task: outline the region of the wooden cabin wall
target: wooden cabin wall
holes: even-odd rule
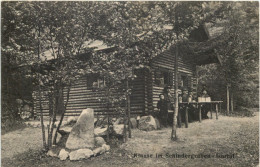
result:
[[[164,87],[155,85],[155,71],[158,70],[168,70],[172,75],[173,80],[172,85],[171,93],[174,94],[174,87],[175,89],[174,82],[175,78],[174,74],[175,62],[175,58],[174,54],[175,54],[174,50],[167,50],[160,55],[154,58],[151,64],[152,70],[151,69],[152,81],[153,84],[152,89],[152,99],[153,99],[152,103],[153,111],[156,112],[158,111],[157,107],[157,103],[159,100],[159,95],[163,93],[163,91]],[[197,95],[196,88],[197,87],[196,82],[196,65],[183,59],[181,55],[180,55],[178,59],[178,72],[186,75],[190,77],[191,78],[190,82],[191,86],[194,96],[196,96]]]
[[[144,114],[146,115],[151,114],[152,111],[153,113],[153,105],[152,107],[153,99],[153,82],[151,82],[152,80],[152,71],[151,73],[150,69],[144,68],[146,69],[142,69],[144,73],[144,80],[145,90],[144,95],[145,93],[144,109]]]
[[[145,75],[145,71],[142,69],[137,69],[139,70],[135,70],[135,72],[134,72],[137,77],[132,81],[130,83],[132,90],[130,98],[131,114],[143,114],[145,111],[145,101],[147,97],[146,90],[147,85],[145,84],[146,80]]]
[[[69,98],[68,104],[66,110],[65,116],[79,116],[83,109],[89,108],[93,108],[96,116],[97,115],[117,114],[115,108],[110,107],[109,112],[106,105],[102,99],[106,98],[105,92],[100,90],[93,91],[92,89],[88,89],[87,84],[87,77],[83,77],[76,81],[71,88]],[[136,73],[137,77],[132,81],[130,81],[130,85],[132,88],[132,93],[130,99],[131,114],[143,114],[144,110],[144,106],[145,96],[145,88],[144,84],[145,80],[143,71],[139,71]],[[47,91],[42,91],[42,107],[44,116],[49,116],[49,102],[48,95]],[[34,91],[33,95],[34,101],[34,110],[37,115],[40,115],[39,110],[40,109],[39,96],[37,91]],[[67,88],[64,91],[64,103],[66,100]],[[120,107],[125,108],[125,103],[121,103]],[[114,92],[115,97],[117,93],[123,93],[121,92]]]

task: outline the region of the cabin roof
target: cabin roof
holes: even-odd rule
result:
[[[179,48],[180,54],[187,62],[191,62],[192,64],[201,65],[211,64],[214,63],[222,65],[221,57],[220,56],[216,54],[215,50],[219,44],[219,41],[221,41],[221,35],[223,31],[223,27],[215,27],[210,24],[205,24],[200,26],[192,32],[191,32],[189,40],[178,44]],[[175,46],[172,46],[171,49],[174,50]]]

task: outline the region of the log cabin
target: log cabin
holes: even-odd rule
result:
[[[163,89],[167,86],[171,86],[171,91],[174,95],[174,80],[178,77],[178,86],[180,90],[185,87],[192,91],[195,96],[197,96],[197,88],[198,84],[197,73],[197,66],[213,63],[221,64],[221,60],[214,52],[214,48],[210,47],[205,50],[196,52],[196,54],[187,52],[181,47],[179,48],[178,65],[178,76],[174,75],[175,65],[175,46],[172,46],[170,49],[155,57],[150,61],[149,65],[141,69],[135,69],[134,72],[137,77],[129,83],[132,90],[130,97],[130,110],[131,116],[144,115],[148,115],[157,112],[158,110],[156,106],[159,99],[159,95],[163,93]],[[66,110],[65,116],[78,116],[84,108],[93,108],[96,116],[109,114],[116,115],[117,113],[114,107],[110,107],[108,110],[105,104],[99,99],[105,96],[104,91],[97,91],[97,89],[105,85],[105,81],[96,74],[84,76],[73,84],[70,90],[70,96]],[[204,26],[200,26],[199,28],[193,31],[190,35],[190,39],[188,44],[197,43],[201,45],[207,45],[209,38],[209,34]],[[42,101],[42,107],[44,116],[49,116],[49,105],[47,92],[43,92]],[[39,97],[37,97],[37,91],[34,91],[33,95],[34,99],[34,112],[39,116]]]

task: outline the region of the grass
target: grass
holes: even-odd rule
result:
[[[259,162],[259,123],[258,112],[256,117],[234,117],[220,116],[218,120],[212,119],[203,120],[202,123],[196,122],[189,124],[189,128],[184,128],[178,129],[178,134],[179,140],[174,142],[170,140],[171,128],[165,128],[161,130],[146,132],[136,129],[132,131],[133,138],[129,139],[127,143],[119,145],[115,141],[110,152],[100,156],[91,158],[87,160],[75,161],[68,161],[70,160],[60,161],[59,159],[46,156],[45,153],[40,150],[31,150],[18,154],[11,158],[6,158],[2,159],[2,167],[24,166],[28,167],[35,166],[49,167],[50,166],[78,167],[83,166],[97,166],[103,167],[122,166],[126,167],[131,166],[147,166],[151,167],[156,166],[185,166],[189,167],[198,166],[202,167],[225,166],[239,167],[250,166],[255,167]],[[153,158],[144,158],[143,155],[151,154]],[[186,157],[174,157],[175,154],[186,155]],[[156,154],[160,154],[163,156],[156,159]],[[134,156],[138,154],[138,158]],[[204,156],[203,158],[197,156]]]
[[[12,131],[24,129],[26,126],[26,125],[23,120],[16,120],[8,119],[6,120],[2,120],[1,125],[1,134],[3,135],[9,132],[13,132]]]

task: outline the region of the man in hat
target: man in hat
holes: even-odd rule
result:
[[[181,126],[181,120],[185,120],[185,109],[187,104],[183,105],[180,105],[179,113],[178,117],[179,119],[178,124],[180,128]],[[181,96],[182,102],[188,102],[189,97],[188,90],[185,86],[182,90],[182,92]]]
[[[163,91],[163,95],[164,95],[166,102],[167,100],[168,106],[168,110],[173,110],[174,108],[174,96],[171,94],[170,89],[171,91],[171,86],[166,86]]]

